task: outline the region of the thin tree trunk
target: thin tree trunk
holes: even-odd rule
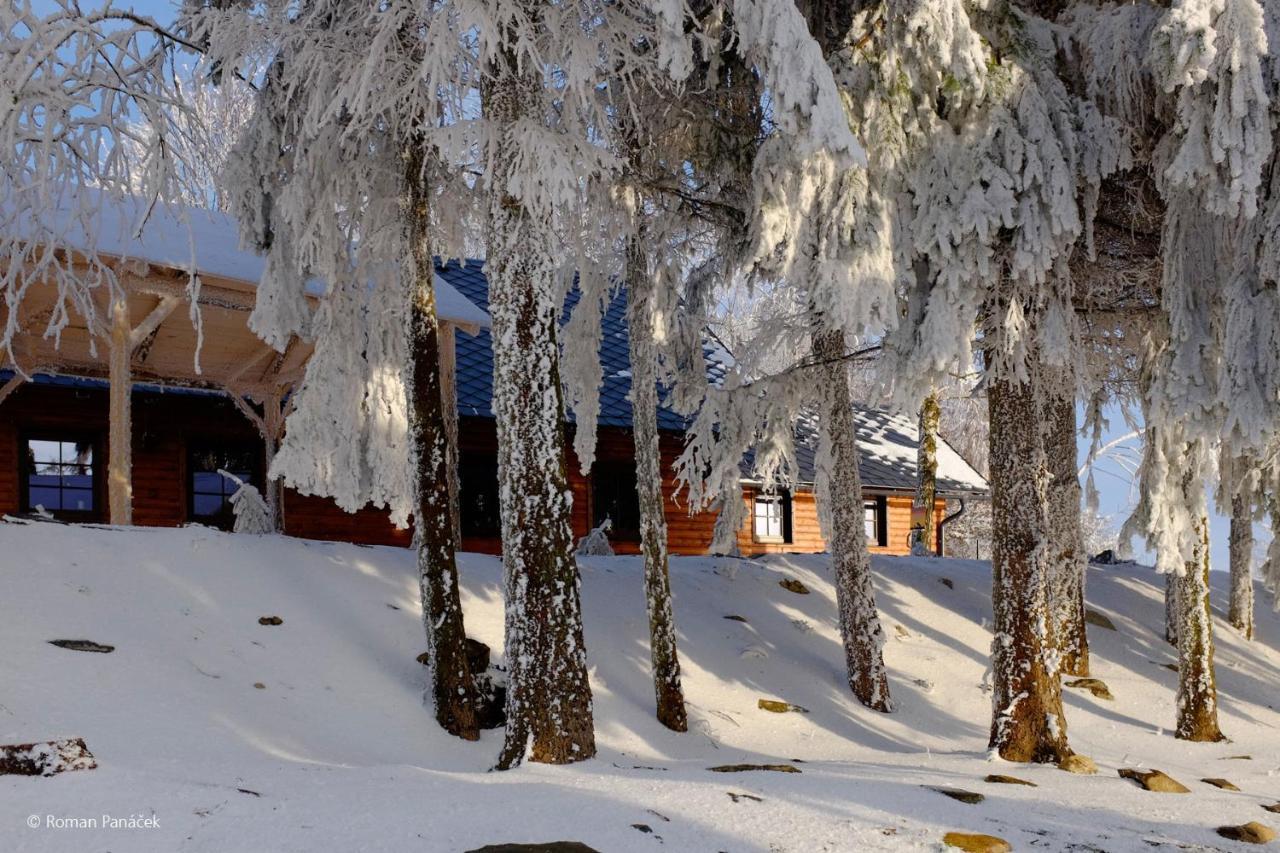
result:
[[[505,739],[496,767],[507,770],[528,756],[532,761],[559,764],[585,760],[596,752],[581,611],[579,573],[571,551],[571,498],[566,475],[556,326],[560,312],[549,230],[508,190],[513,161],[495,155],[488,178],[487,267],[494,348],[494,409],[499,447],[499,475],[506,610],[505,639],[508,678]],[[495,57],[484,91],[484,107],[496,134],[522,120],[541,120],[542,82],[537,71],[519,67],[515,55],[506,50]]]
[[[919,437],[917,449],[917,467],[918,479],[915,503],[922,516],[922,529],[919,535],[919,546],[932,552],[935,548],[937,536],[935,514],[937,483],[937,443],[941,411],[936,390],[924,399],[919,414]]]
[[[817,359],[829,362],[824,368],[821,422],[824,442],[830,453],[830,475],[819,497],[827,503],[828,536],[849,687],[860,702],[870,708],[886,712],[892,709],[886,670],[883,659],[884,633],[878,616],[866,538],[858,454],[853,416],[853,405],[844,361],[845,339],[841,331],[822,329],[820,322],[813,334],[813,350]]]
[[[1178,646],[1178,628],[1179,616],[1182,610],[1179,602],[1180,588],[1175,575],[1169,574],[1165,577],[1165,640],[1174,646]]]
[[[1074,395],[1063,390],[1052,395],[1045,412],[1046,452],[1051,478],[1048,485],[1048,558],[1050,562],[1050,631],[1061,656],[1061,672],[1083,677],[1089,674],[1089,653],[1085,619],[1084,587],[1087,561],[1083,546],[1081,528],[1081,491],[1077,469],[1076,409]],[[1070,387],[1070,381],[1060,384],[1063,389]]]
[[[1040,414],[1033,385],[1005,377],[993,377],[988,386],[993,542],[993,592],[994,630],[992,657],[994,684],[990,745],[1007,761],[1059,762],[1070,755],[1053,639],[1048,632],[1049,566],[1044,562],[1048,507],[1046,489],[1049,473],[1041,439]]]
[[[1252,574],[1253,542],[1253,520],[1249,502],[1239,494],[1232,497],[1232,511],[1229,544],[1230,586],[1229,621],[1247,640],[1252,640],[1254,633],[1254,592]]]
[[[1224,739],[1218,721],[1212,619],[1210,604],[1208,519],[1202,516],[1198,521],[1196,530],[1198,546],[1189,557],[1183,575],[1176,579],[1178,591],[1177,599],[1182,608],[1178,625],[1179,677],[1176,737],[1183,740],[1216,742]],[[1203,489],[1203,484],[1189,483],[1184,485],[1184,490]]]
[[[649,620],[651,660],[658,720],[669,729],[680,732],[687,731],[688,723],[682,688],[670,589],[666,524],[662,491],[661,457],[657,424],[657,357],[653,323],[654,283],[650,277],[642,239],[634,236],[628,243],[626,264],[630,360],[632,373],[631,388],[637,488],[640,516],[641,549],[644,557],[646,601]]]
[[[405,153],[405,191],[401,200],[408,251],[403,259],[405,282],[410,288],[409,339],[411,358],[409,389],[409,426],[416,479],[415,536],[423,615],[430,665],[431,691],[436,717],[445,731],[468,740],[479,740],[476,685],[467,660],[465,631],[458,583],[453,525],[447,473],[447,434],[440,379],[440,337],[434,293],[434,265],[429,239],[429,194],[423,182],[422,145],[412,145]]]

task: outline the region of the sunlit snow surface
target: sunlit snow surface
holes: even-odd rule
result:
[[[874,558],[878,599],[889,640],[885,652],[897,712],[886,716],[856,706],[845,687],[825,557],[776,557],[758,561],[672,558],[671,573],[692,731],[675,736],[653,721],[640,561],[631,557],[583,559],[584,605],[600,755],[580,766],[488,772],[501,743],[499,731],[472,745],[443,736],[421,704],[424,670],[414,659],[423,647],[413,555],[404,550],[230,535],[200,528],[116,530],[0,523],[0,644],[0,744],[83,736],[99,763],[98,769],[46,778],[0,777],[0,846],[6,851],[457,851],[504,841],[579,840],[602,851],[932,850],[948,829],[999,834],[1020,850],[1237,849],[1212,831],[1222,823],[1280,822],[1259,807],[1280,799],[1280,624],[1259,590],[1258,641],[1250,645],[1215,619],[1223,729],[1232,743],[1188,744],[1174,740],[1174,651],[1161,638],[1163,580],[1144,567],[1093,567],[1088,576],[1088,604],[1113,619],[1118,632],[1090,627],[1095,673],[1116,695],[1113,703],[1068,688],[1065,706],[1072,745],[1102,768],[1095,778],[987,760],[990,707],[982,687],[990,637],[989,566],[976,561]],[[460,564],[468,632],[501,651],[500,563],[489,556],[463,555]],[[159,829],[27,829],[28,816],[99,817],[156,816]],[[1115,775],[1124,766],[1156,766],[1193,788],[1190,796],[1146,793]],[[710,773],[713,764],[791,762],[803,773]],[[57,638],[87,639],[116,646],[112,654],[82,654],[47,645]],[[945,799],[921,785],[961,786],[987,795],[976,807]],[[777,715],[757,709],[760,697],[791,702],[811,712]],[[988,772],[1034,780],[1039,788],[986,784]],[[1244,792],[1224,792],[1198,781],[1225,776]],[[777,582],[798,578],[813,594],[796,596]],[[1214,573],[1214,595],[1224,601],[1226,575]],[[257,624],[267,614],[283,618],[280,627]]]

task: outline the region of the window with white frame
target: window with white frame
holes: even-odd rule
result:
[[[786,543],[791,541],[791,504],[790,495],[784,489],[776,492],[757,494],[754,499],[753,518],[753,538],[760,542]]]
[[[867,545],[883,547],[887,545],[886,501],[882,496],[864,500],[864,520]]]

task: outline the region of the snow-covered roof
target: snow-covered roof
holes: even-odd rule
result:
[[[863,483],[866,488],[890,491],[913,491],[916,486],[916,449],[919,431],[914,419],[881,410],[854,408]],[[599,425],[631,428],[633,416],[630,400],[631,376],[625,290],[618,289],[604,314],[600,352],[603,379],[600,397]],[[493,358],[489,333],[483,332],[476,336],[459,335],[457,343],[457,387],[461,415],[491,417]],[[938,491],[943,494],[985,494],[989,489],[986,480],[943,440],[938,441]],[[483,261],[472,260],[462,264],[453,261],[439,267],[437,273],[482,308],[488,305],[488,285],[483,270]],[[802,421],[797,428],[796,452],[800,482],[813,483],[815,438],[812,424]],[[722,379],[733,359],[719,343],[709,338],[703,345],[709,378],[714,382]],[[659,425],[664,430],[681,431],[688,426],[685,419],[665,405],[660,392]],[[576,302],[579,295],[575,289],[566,300],[566,309]]]
[[[74,250],[87,251],[94,249],[100,254],[234,280],[256,286],[264,272],[265,258],[241,247],[236,220],[220,212],[159,203],[151,206],[137,197],[114,198],[95,190],[80,189],[81,203],[77,205],[65,197],[41,212],[39,233],[52,236],[58,245]],[[490,316],[438,276],[434,279],[438,317],[460,325],[488,328]],[[322,281],[309,282],[308,291],[321,296],[326,286]],[[29,234],[34,233],[30,221],[17,225]]]

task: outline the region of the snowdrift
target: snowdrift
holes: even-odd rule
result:
[[[1213,832],[1222,823],[1280,822],[1260,807],[1280,799],[1280,619],[1260,605],[1256,642],[1243,641],[1215,609],[1222,725],[1232,743],[1191,745],[1173,739],[1176,652],[1162,640],[1162,580],[1146,567],[1098,566],[1088,572],[1088,606],[1111,620],[1116,630],[1090,626],[1094,676],[1107,682],[1112,702],[1074,688],[1065,690],[1072,745],[1100,765],[1097,777],[1005,763],[987,756],[990,569],[986,562],[916,558],[874,559],[895,713],[882,715],[855,705],[845,686],[826,557],[674,558],[670,569],[692,731],[673,735],[653,721],[640,561],[633,557],[582,558],[584,606],[600,756],[579,766],[489,772],[502,738],[498,730],[469,745],[441,734],[423,703],[422,635],[412,554],[403,550],[226,534],[206,529],[118,529],[0,522],[0,562],[5,586],[0,613],[0,744],[83,736],[100,766],[49,778],[0,777],[0,847],[34,851],[460,851],[498,842],[578,840],[602,851],[715,850],[839,851],[936,849],[949,829],[999,835],[1021,850],[1244,849]],[[465,554],[460,561],[468,633],[493,647],[496,663],[502,651],[501,565],[495,558]],[[1189,796],[1145,792],[1116,775],[1121,767],[1158,767],[1193,789]],[[712,773],[709,766],[789,763],[801,772]],[[80,653],[48,644],[69,637],[115,646],[109,654]],[[976,806],[948,799],[925,786],[959,787],[986,795]],[[102,828],[102,816],[154,818],[155,827]],[[986,784],[989,773],[1013,774],[1039,787]],[[805,708],[777,714],[758,707],[762,698]],[[1200,782],[1203,777],[1226,777],[1242,791],[1228,792]],[[98,818],[98,828],[56,827],[64,818]],[[1225,602],[1225,577],[1214,573],[1215,593]],[[799,580],[807,595],[779,585]]]

